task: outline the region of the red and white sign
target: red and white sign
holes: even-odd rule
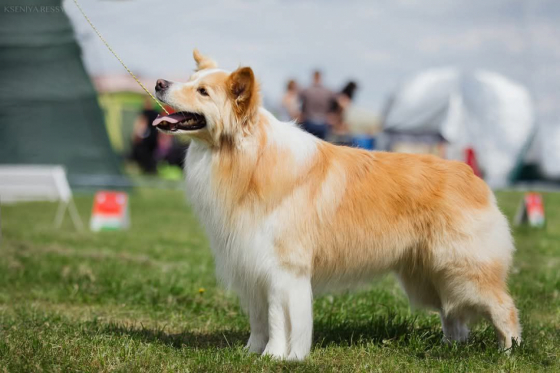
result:
[[[522,201],[516,216],[515,223],[518,225],[526,223],[533,227],[543,227],[545,223],[544,203],[541,194],[532,192],[530,193],[526,193]]]
[[[100,191],[95,194],[90,223],[90,228],[92,231],[109,230],[116,230],[127,229],[130,225],[128,202],[128,196],[125,192],[104,191]]]

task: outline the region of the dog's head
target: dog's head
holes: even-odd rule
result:
[[[158,80],[155,88],[158,99],[174,108],[176,112],[170,115],[158,117],[152,124],[162,131],[173,134],[186,134],[211,146],[218,146],[225,141],[231,141],[250,132],[251,126],[255,123],[260,103],[260,96],[257,83],[251,68],[247,67],[242,67],[231,73],[217,68],[217,64],[212,60],[202,55],[195,49],[193,55],[197,65],[197,70],[186,83],[171,82],[163,79]]]

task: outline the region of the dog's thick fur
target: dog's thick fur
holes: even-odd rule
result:
[[[279,358],[302,359],[309,354],[312,338],[312,297],[325,290],[351,287],[365,282],[377,275],[393,271],[397,276],[412,303],[439,311],[446,341],[464,341],[468,335],[467,323],[476,315],[486,316],[494,325],[502,346],[508,348],[521,338],[517,310],[507,290],[506,280],[514,249],[507,221],[498,208],[492,191],[465,163],[443,160],[432,156],[373,152],[331,145],[304,132],[293,124],[281,122],[260,106],[259,89],[251,68],[243,67],[231,73],[217,69],[215,62],[194,51],[198,69],[187,83],[173,83],[157,97],[177,110],[203,114],[207,122],[206,127],[195,131],[176,131],[188,134],[193,140],[186,159],[188,197],[207,231],[216,262],[218,277],[238,294],[250,317],[251,333],[247,346],[250,351],[272,355]]]

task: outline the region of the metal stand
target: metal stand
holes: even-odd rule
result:
[[[68,202],[60,201],[57,211],[55,219],[55,227],[60,229],[66,210],[68,209],[71,218],[74,226],[78,231],[83,231],[83,224],[80,217],[72,198]]]

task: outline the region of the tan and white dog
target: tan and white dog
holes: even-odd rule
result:
[[[250,67],[242,67],[231,73],[217,68],[216,63],[194,51],[194,57],[199,67],[186,84],[157,80],[156,96],[179,112],[156,119],[153,123],[163,131],[175,134],[187,134],[193,139],[186,158],[188,197],[207,231],[220,279],[238,294],[249,315],[251,332],[247,346],[250,351],[299,361],[309,354],[312,341],[312,296],[327,290],[353,287],[386,272],[395,272],[412,303],[439,311],[446,341],[464,341],[468,335],[467,323],[476,315],[486,316],[494,325],[502,346],[508,348],[522,337],[517,310],[507,290],[506,280],[514,249],[507,221],[498,209],[492,190],[465,164],[429,156],[366,151],[332,145],[304,132],[293,124],[281,122],[260,106],[259,87]]]

